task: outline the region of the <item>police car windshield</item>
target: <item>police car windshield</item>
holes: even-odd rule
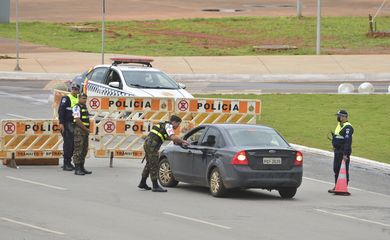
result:
[[[145,88],[166,89],[177,89],[179,88],[178,84],[174,81],[168,76],[162,72],[156,71],[122,71],[125,80],[127,85],[131,87]]]

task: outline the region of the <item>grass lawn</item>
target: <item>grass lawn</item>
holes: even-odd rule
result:
[[[106,33],[105,48],[106,52],[126,54],[158,56],[207,56],[230,55],[281,54],[295,55],[300,54],[314,54],[316,39],[316,20],[313,16],[300,19],[293,17],[233,17],[229,18],[189,19],[169,20],[106,22]],[[365,36],[368,30],[368,17],[323,17],[322,22],[322,53],[379,53],[390,52],[390,40],[386,38],[370,38]],[[20,34],[21,40],[43,45],[76,51],[91,52],[101,52],[101,32],[77,32],[70,30],[71,23],[20,22]],[[265,51],[257,52],[253,51],[253,45],[267,45],[270,44],[282,44],[298,46],[298,50],[276,51],[269,52]],[[15,38],[15,24],[0,24],[0,37]],[[381,17],[378,21],[378,27],[390,26],[390,17]],[[97,27],[100,31],[101,22],[86,22],[81,25]]]
[[[340,109],[347,109],[350,116],[349,119],[355,130],[353,137],[352,155],[366,158],[382,162],[390,163],[390,95],[336,95],[314,94],[266,94],[264,95],[196,95],[196,97],[212,97],[225,98],[248,99],[260,99],[262,102],[262,114],[257,123],[276,128],[289,142],[306,146],[332,151],[331,143],[327,138],[327,134],[335,129],[337,123],[335,113]]]

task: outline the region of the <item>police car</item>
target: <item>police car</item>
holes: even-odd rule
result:
[[[157,69],[152,67],[151,63],[154,59],[146,58],[110,58],[114,62],[110,65],[98,65],[92,68],[86,75],[83,85],[83,91],[89,96],[124,96],[147,97],[160,97],[183,98],[193,98],[193,96],[185,90],[185,84],[179,84],[169,77],[168,75]]]

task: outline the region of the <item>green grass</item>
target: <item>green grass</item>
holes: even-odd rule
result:
[[[352,155],[366,158],[386,163],[390,163],[390,95],[336,95],[314,94],[267,94],[263,95],[196,95],[196,97],[203,97],[245,99],[260,99],[262,102],[262,113],[258,123],[276,128],[289,142],[306,146],[332,151],[331,143],[327,138],[327,134],[335,129],[337,123],[335,113],[340,109],[347,109],[350,116],[349,119],[355,130],[353,137]]]
[[[106,38],[105,47],[106,52],[141,55],[162,56],[193,56],[244,55],[267,54],[314,54],[316,39],[316,19],[312,17],[307,17],[300,19],[292,17],[234,17],[226,18],[164,20],[142,21],[106,22]],[[381,50],[390,48],[390,40],[386,38],[370,38],[365,36],[368,30],[368,21],[366,17],[323,17],[322,22],[322,53],[362,52],[376,50],[379,54]],[[101,28],[101,22],[69,23],[22,22],[20,26],[20,32],[21,40],[74,51],[95,52],[101,52],[101,32],[84,33],[76,32],[68,28],[73,25],[86,25]],[[298,50],[263,52],[254,52],[252,46],[263,44],[284,44],[297,46]],[[0,24],[0,37],[15,38],[15,24]],[[378,26],[390,26],[390,17],[383,17],[379,19]]]

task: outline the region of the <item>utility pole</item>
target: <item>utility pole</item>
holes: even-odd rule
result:
[[[317,0],[317,33],[316,50],[316,55],[320,55],[321,41],[321,0]]]
[[[20,53],[19,44],[19,0],[16,0],[16,49],[17,59],[16,66],[14,70],[17,71],[22,71],[19,64],[19,51]]]
[[[104,36],[105,30],[105,15],[106,1],[104,0],[102,0],[102,45],[101,50],[102,64],[104,64],[104,48],[105,34]]]
[[[297,17],[300,18],[302,17],[302,0],[297,0]]]

